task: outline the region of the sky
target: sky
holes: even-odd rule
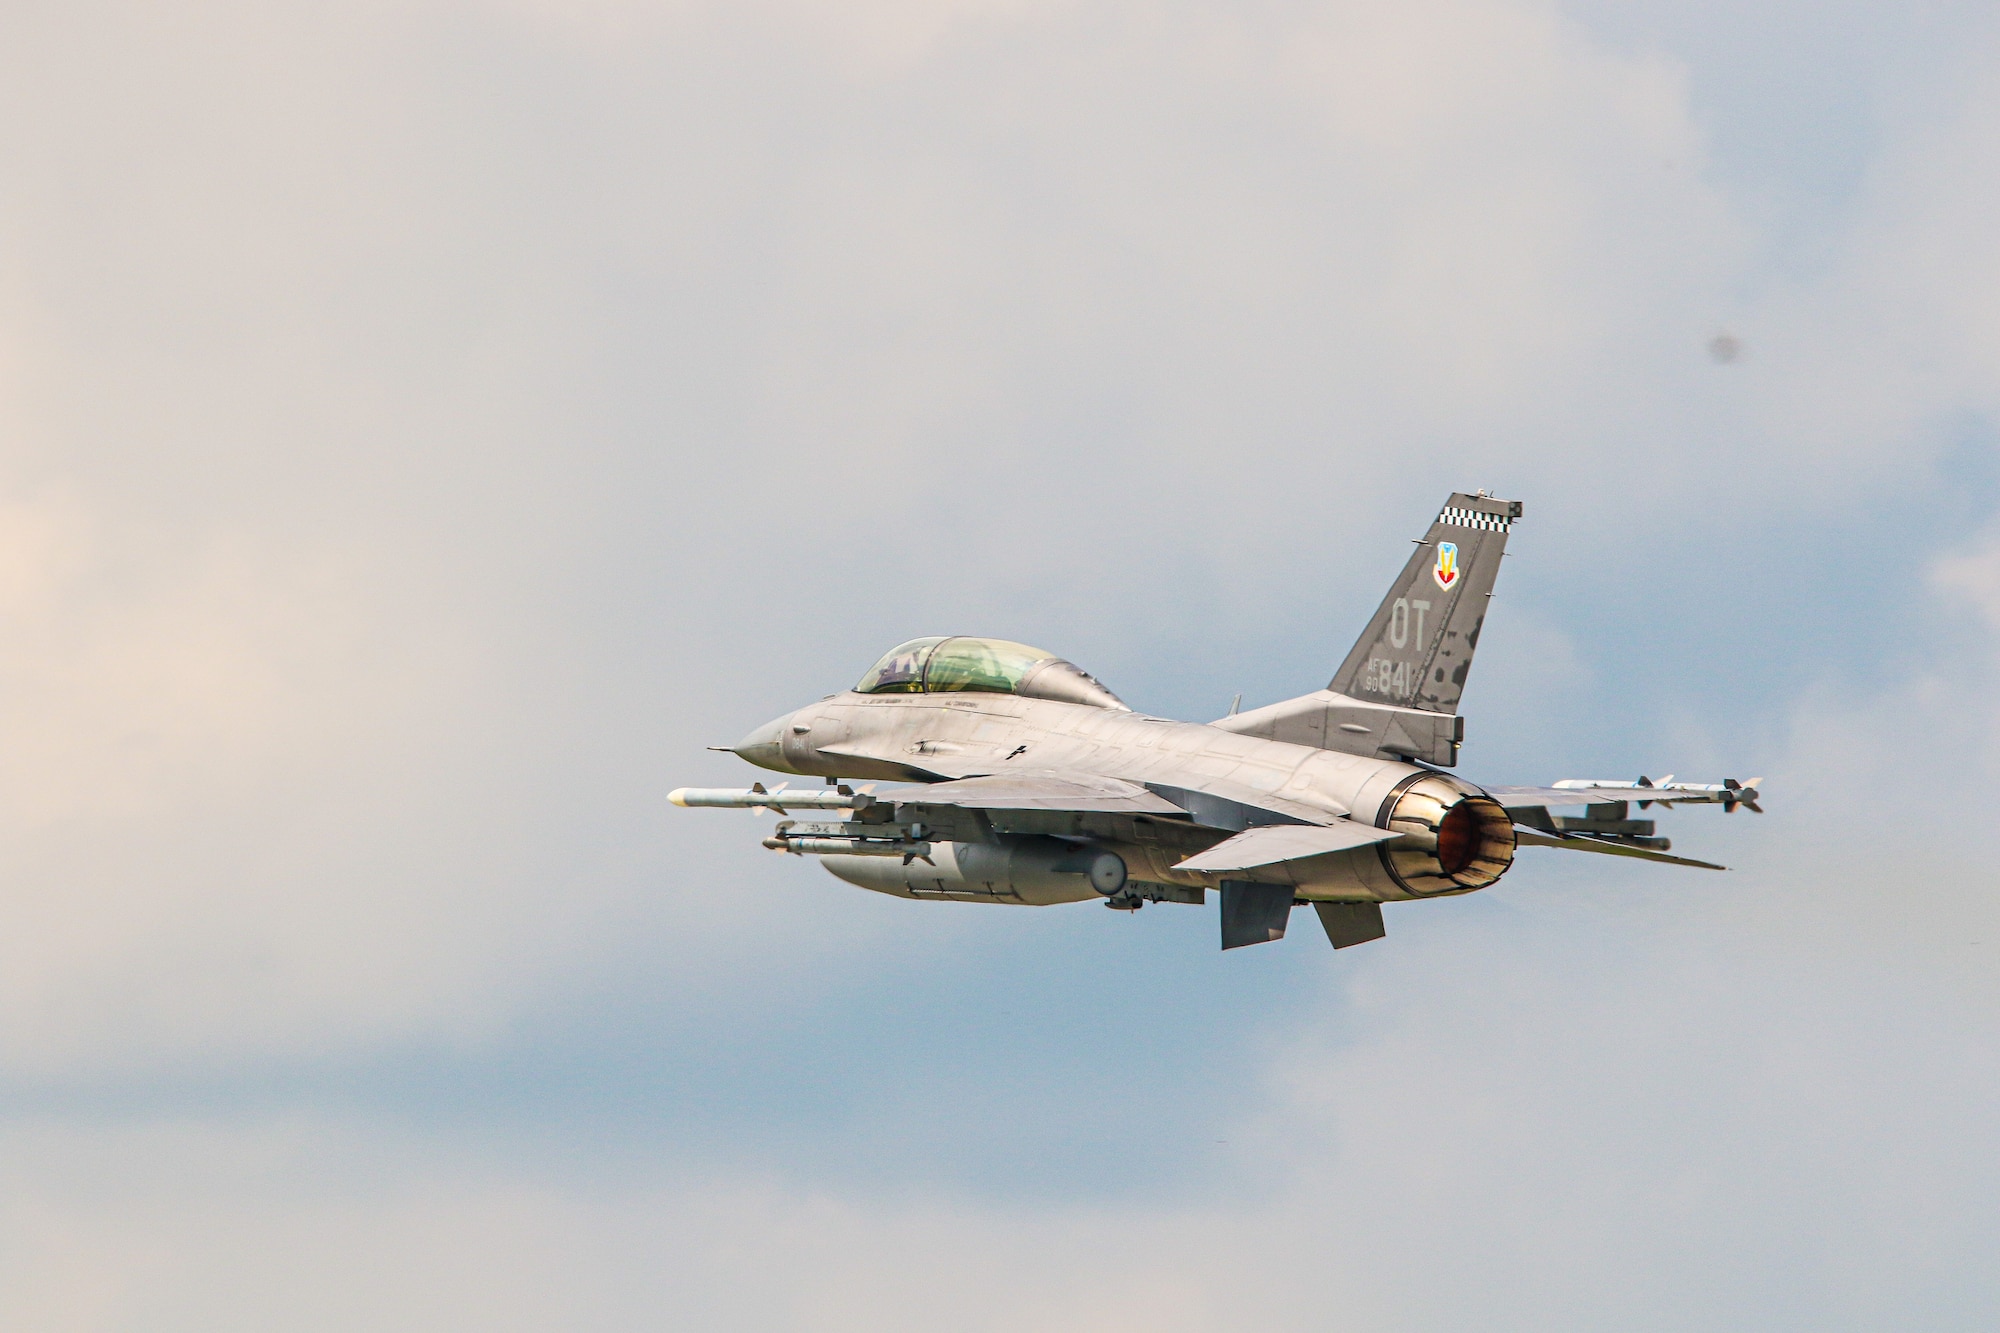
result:
[[[0,4],[0,1326],[54,1330],[399,1329],[1987,1329],[2000,1297],[2000,888],[1989,858],[2000,735],[2000,13],[1968,3],[1102,2],[1075,0],[427,0],[329,5]],[[1211,907],[1010,909],[891,900],[759,848],[755,815],[669,808],[666,791],[753,776],[715,746],[854,679],[889,645],[924,633],[992,634],[1052,648],[1148,712],[1201,720],[1323,686],[1445,494],[1480,488],[1525,502],[1465,704],[1470,779],[1765,776],[1767,814],[1664,813],[1661,832],[1728,875],[1531,850],[1491,891],[1387,909],[1388,939],[1334,955],[1308,918],[1283,943],[1220,954]]]

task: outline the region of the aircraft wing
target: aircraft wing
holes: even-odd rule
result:
[[[1198,826],[1237,831],[1249,826],[1284,822],[1324,825],[1343,819],[1346,812],[1281,797],[1252,786],[1166,767],[1157,779],[1139,783],[1069,770],[994,771],[1007,763],[1006,756],[943,750],[893,756],[861,746],[824,746],[821,754],[897,764],[911,771],[936,773],[942,781],[869,790],[876,798],[901,803],[925,803],[989,809],[1041,809],[1084,812],[1153,814],[1188,817]],[[1140,804],[1134,790],[1148,791],[1157,803]]]
[[[969,809],[1010,810],[1050,810],[1070,812],[1122,813],[1184,816],[1187,811],[1135,782],[1084,774],[1019,773],[976,777],[930,784],[914,784],[864,790],[876,800],[904,804],[938,805]]]
[[[1677,783],[1670,777],[1658,781],[1643,776],[1635,781],[1567,779],[1548,787],[1490,787],[1486,792],[1503,806],[1516,826],[1517,844],[1629,857],[1663,863],[1721,870],[1726,867],[1700,860],[1669,855],[1670,840],[1653,836],[1655,825],[1651,819],[1626,819],[1630,802],[1637,801],[1642,810],[1656,803],[1670,808],[1677,803],[1718,804],[1729,814],[1740,805],[1755,813],[1760,812],[1760,778],[1711,784]],[[1551,815],[1550,807],[1592,806],[1584,818]]]
[[[1674,856],[1662,851],[1606,841],[1586,836],[1551,836],[1522,829],[1516,829],[1516,840],[1522,846],[1542,846],[1651,860],[1664,863],[1717,870],[1727,870],[1724,866],[1694,859]]]
[[[1286,824],[1252,827],[1176,865],[1173,869],[1204,873],[1222,873],[1252,869],[1358,847],[1404,836],[1401,832],[1339,820],[1327,825]]]
[[[1085,773],[1024,771],[1019,773],[985,774],[934,783],[861,788],[876,800],[905,804],[947,805],[970,809],[1025,809],[1079,812],[1147,814],[1187,818],[1198,826],[1238,831],[1250,826],[1285,823],[1321,826],[1346,820],[1339,814],[1230,782],[1203,778],[1199,788],[1156,783],[1141,783]]]

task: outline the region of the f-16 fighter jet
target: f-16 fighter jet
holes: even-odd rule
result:
[[[1218,889],[1223,949],[1280,939],[1295,905],[1311,903],[1336,949],[1383,937],[1382,904],[1467,894],[1498,882],[1526,845],[1717,869],[1712,863],[1673,856],[1651,820],[1630,818],[1630,805],[1712,804],[1758,811],[1758,779],[1718,782],[1566,780],[1547,787],[1481,786],[1444,771],[1457,764],[1465,726],[1457,710],[1510,530],[1523,505],[1481,494],[1452,494],[1326,689],[1203,724],[1138,714],[1078,666],[1033,646],[990,638],[928,636],[894,647],[852,687],[765,724],[728,749],[765,770],[827,779],[826,788],[678,789],[676,805],[768,809],[782,816],[764,847],[816,858],[841,880],[903,898],[1037,905],[1097,900],[1114,909],[1202,902]]]

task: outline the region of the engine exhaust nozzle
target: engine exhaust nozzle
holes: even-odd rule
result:
[[[1401,782],[1383,803],[1377,826],[1398,830],[1404,837],[1377,845],[1384,865],[1397,882],[1410,893],[1425,895],[1467,892],[1492,885],[1510,868],[1516,846],[1511,818],[1499,803],[1477,789],[1445,774],[1421,773]]]

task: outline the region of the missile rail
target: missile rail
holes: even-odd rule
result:
[[[791,810],[849,811],[855,818],[832,821],[782,820],[762,842],[764,847],[794,855],[826,855],[900,857],[906,865],[915,860],[930,861],[932,850],[928,829],[918,823],[889,823],[893,806],[842,785],[825,790],[776,788],[767,791],[760,782],[747,789],[679,788],[669,794],[669,802],[684,807],[767,809],[785,815]]]
[[[852,855],[901,857],[906,864],[915,859],[929,860],[932,848],[927,838],[928,830],[921,824],[866,823],[858,821],[822,822],[805,822],[786,820],[777,825],[772,836],[763,840],[764,847],[797,855]]]

